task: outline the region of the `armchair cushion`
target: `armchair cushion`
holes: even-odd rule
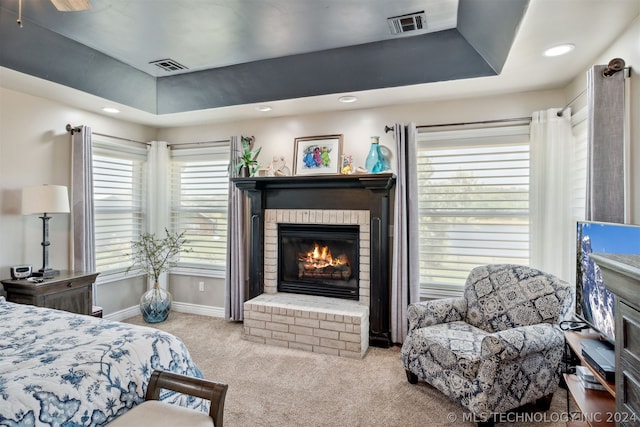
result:
[[[488,358],[493,356],[497,356],[502,360],[510,360],[527,356],[529,354],[542,352],[563,345],[564,339],[562,331],[556,326],[550,324],[543,323],[539,324],[514,328],[487,335],[482,339],[481,348],[481,352],[482,358]]]
[[[482,354],[481,347],[483,339],[488,333],[462,321],[437,324],[427,328],[418,329],[413,335],[414,345],[420,353],[428,353],[431,358],[438,361],[441,369],[454,371],[471,381],[477,376]]]

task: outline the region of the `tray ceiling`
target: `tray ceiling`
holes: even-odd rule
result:
[[[23,1],[22,28],[17,26],[18,0],[0,0],[0,66],[54,82],[157,115],[329,94],[395,87],[496,75],[501,72],[528,5],[528,0],[404,0],[391,2],[387,0],[279,0],[275,1],[237,0],[202,1],[194,0],[151,1],[91,0],[91,9],[79,12],[58,12],[49,1]],[[426,22],[424,29],[395,35],[390,32],[386,18],[425,10]],[[187,68],[169,73],[149,62],[170,59]]]

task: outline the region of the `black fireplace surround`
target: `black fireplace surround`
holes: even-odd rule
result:
[[[386,347],[391,346],[390,329],[391,238],[389,230],[392,225],[395,176],[391,173],[371,174],[271,177],[231,178],[236,186],[247,193],[250,203],[249,277],[246,295],[249,300],[264,292],[264,232],[265,210],[274,209],[368,210],[370,217],[370,287],[369,340],[371,346]]]

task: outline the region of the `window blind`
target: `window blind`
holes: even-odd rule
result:
[[[177,267],[187,268],[225,270],[226,261],[227,222],[229,177],[228,172],[230,153],[229,141],[209,145],[205,148],[181,148],[177,145],[171,147],[171,227],[174,232],[185,232],[184,236],[187,241],[185,247],[189,251],[182,251]]]
[[[469,272],[474,266],[491,263],[508,263],[529,264],[529,126],[520,124],[477,129],[451,129],[443,131],[419,131],[417,138],[418,193],[420,252],[420,278],[423,296],[430,297],[459,295]]]
[[[136,240],[146,229],[146,201],[144,196],[146,185],[146,148],[102,141],[93,141],[93,188],[95,212],[96,267],[102,276],[124,272],[131,264],[131,241]]]

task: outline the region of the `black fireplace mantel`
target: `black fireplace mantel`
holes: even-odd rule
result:
[[[239,189],[249,192],[265,192],[269,194],[265,201],[269,204],[263,208],[268,209],[302,209],[306,208],[315,209],[369,209],[370,205],[366,192],[361,194],[357,203],[358,207],[351,206],[355,202],[343,199],[346,197],[350,198],[357,194],[352,190],[368,190],[374,192],[390,192],[395,185],[395,175],[387,173],[369,174],[310,176],[264,177],[238,178],[231,179]],[[329,195],[331,200],[322,200],[319,206],[309,206],[309,204],[316,204],[317,196],[323,193]],[[316,190],[321,193],[314,192],[313,196],[309,196],[311,190]]]
[[[390,262],[391,254],[390,227],[393,221],[392,209],[396,176],[391,173],[373,174],[267,177],[232,178],[232,182],[240,189],[246,192],[250,201],[250,218],[249,279],[247,296],[249,300],[264,292],[264,213],[266,209],[309,209],[368,210],[370,214],[370,237],[371,241],[370,268],[370,345],[385,347],[390,346]]]

